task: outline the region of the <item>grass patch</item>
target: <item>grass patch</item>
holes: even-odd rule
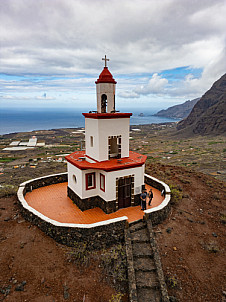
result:
[[[224,143],[221,141],[212,141],[207,144],[209,145],[217,144],[220,143]]]
[[[0,158],[0,163],[6,163],[11,162],[17,159],[16,157],[11,158],[13,157],[2,157],[4,158]]]

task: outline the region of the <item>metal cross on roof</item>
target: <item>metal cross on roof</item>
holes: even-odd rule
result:
[[[107,61],[111,61],[108,59],[107,58],[105,54],[105,58],[103,58],[101,59],[105,61],[105,67],[107,67]]]

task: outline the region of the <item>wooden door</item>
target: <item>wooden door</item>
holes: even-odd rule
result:
[[[118,182],[118,204],[119,208],[123,208],[131,206],[131,201],[132,177],[127,177],[129,178],[120,178]]]

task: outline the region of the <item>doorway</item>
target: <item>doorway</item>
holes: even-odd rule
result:
[[[122,178],[119,178],[118,181],[118,207],[119,209],[122,208],[130,207],[131,206],[132,192],[132,177],[126,177]]]

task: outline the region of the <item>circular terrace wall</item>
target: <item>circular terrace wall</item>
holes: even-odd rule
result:
[[[30,180],[21,184],[18,190],[17,194],[22,213],[25,219],[38,226],[40,229],[60,243],[70,246],[75,246],[81,242],[90,249],[98,249],[105,248],[118,243],[124,242],[124,230],[128,225],[127,216],[116,218],[90,224],[85,224],[63,223],[54,220],[47,217],[30,206],[28,204],[25,199],[26,193],[41,187],[59,183],[67,182],[67,173],[60,173]],[[144,211],[144,216],[143,218],[152,220],[153,224],[161,223],[167,216],[169,211],[170,201],[170,190],[168,186],[162,182],[150,176],[145,174],[145,182],[161,191],[164,190],[165,198],[161,205],[155,208]]]

